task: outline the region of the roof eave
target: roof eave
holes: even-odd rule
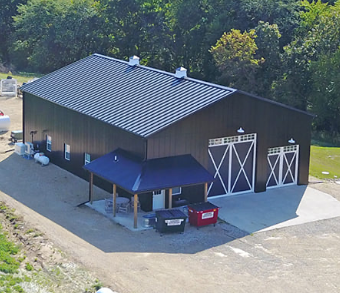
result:
[[[316,116],[315,114],[307,112],[308,111],[301,110],[285,104],[272,100],[262,97],[240,90],[236,90],[235,94],[236,93],[240,93],[244,95],[249,96],[256,99],[270,103],[298,112],[304,114],[313,118],[317,117]]]

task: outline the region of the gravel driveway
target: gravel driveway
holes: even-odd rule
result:
[[[1,139],[0,153],[0,199],[16,209],[29,222],[41,231],[71,257],[93,271],[108,286],[121,293],[185,292],[189,293],[218,292],[340,292],[340,217],[248,235],[237,228],[222,222],[215,226],[203,227],[200,230],[187,226],[184,234],[173,234],[161,236],[153,230],[133,232],[113,222],[89,208],[77,205],[87,200],[88,194],[88,183],[52,164],[46,167],[42,167],[31,160],[26,160],[11,152],[4,152],[12,148],[5,139]],[[0,109],[12,116],[14,130],[20,129],[21,100],[17,99],[0,100]],[[98,198],[107,197],[106,193],[97,189],[95,193]],[[10,137],[7,133],[1,137]]]

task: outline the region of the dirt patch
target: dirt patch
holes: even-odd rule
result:
[[[0,96],[0,110],[6,115],[10,116],[10,131],[0,131],[0,155],[5,154],[14,150],[14,143],[10,142],[10,137],[11,131],[18,130],[22,130],[22,99],[18,98],[8,98]]]
[[[19,257],[22,261],[20,267],[18,275],[24,275],[30,278],[30,281],[22,283],[21,286],[25,292],[53,292],[57,293],[68,292],[74,292],[93,293],[101,287],[100,282],[88,271],[81,267],[68,256],[67,254],[57,247],[40,231],[34,227],[30,227],[13,209],[6,207],[4,203],[0,201],[0,218],[2,225],[2,230],[7,234],[10,241],[15,243],[21,249]]]
[[[75,259],[53,243],[49,237],[31,224],[23,220],[23,217],[11,207],[7,207],[7,209],[2,209],[0,213],[0,218],[3,229],[8,235],[10,239],[21,247],[22,257],[25,258],[21,265],[21,272],[30,277],[33,281],[23,285],[24,292],[42,292],[52,292],[56,293],[60,292],[72,292],[76,293],[83,292],[94,292],[102,285],[91,272],[83,266]],[[22,130],[22,99],[17,97],[13,98],[0,97],[0,110],[10,117],[10,130],[5,132],[0,132],[0,161],[6,160],[13,152],[15,146],[10,139],[11,130]],[[8,183],[14,182],[17,178],[1,178],[1,180],[8,180]],[[26,263],[33,267],[31,271],[26,270]],[[2,201],[0,205],[6,207]]]

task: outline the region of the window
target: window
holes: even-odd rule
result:
[[[70,145],[66,144],[64,144],[64,148],[65,158],[66,160],[70,160]]]
[[[176,187],[172,188],[172,195],[177,195],[181,194],[181,187]]]
[[[246,141],[250,141],[255,140],[256,136],[256,134],[248,134],[244,135],[234,136],[229,137],[217,138],[213,139],[209,139],[209,147],[214,146],[225,145],[225,144],[241,142]]]
[[[90,154],[86,153],[85,152],[84,161],[85,166],[86,165],[91,162],[91,158]]]
[[[46,150],[50,152],[51,152],[51,148],[52,142],[51,136],[47,135],[46,138]]]

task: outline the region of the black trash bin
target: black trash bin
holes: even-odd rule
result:
[[[184,231],[187,216],[181,211],[176,209],[171,209],[173,210],[162,210],[156,211],[156,230],[161,233],[174,233],[172,232],[183,233]]]

